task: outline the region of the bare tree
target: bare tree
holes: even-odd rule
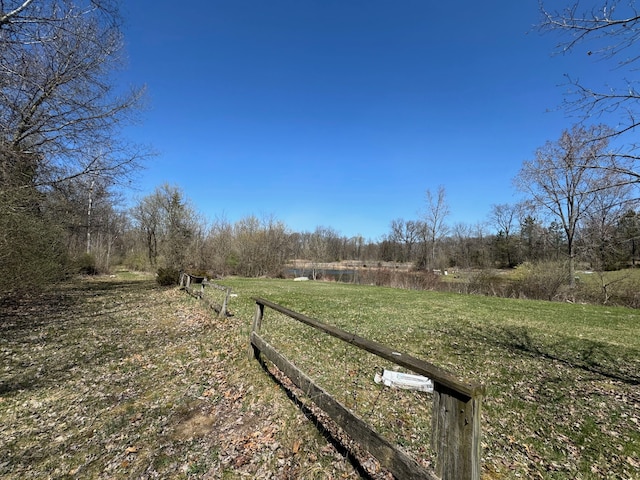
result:
[[[233,226],[226,218],[222,217],[214,220],[210,227],[205,239],[204,250],[206,258],[205,267],[212,270],[219,275],[226,275],[232,272],[233,263],[236,261],[233,251]]]
[[[340,260],[340,253],[341,238],[338,232],[334,228],[323,226],[317,226],[313,233],[308,234],[304,252],[305,258],[311,260],[312,264],[312,276],[315,280],[319,269],[319,264],[324,263],[332,262]]]
[[[557,142],[548,142],[536,151],[535,159],[524,162],[515,182],[518,189],[527,194],[531,203],[557,220],[560,224],[565,236],[569,265],[570,285],[575,286],[575,275],[576,237],[580,224],[595,200],[595,193],[611,186],[609,175],[602,173],[607,171],[595,168],[602,158],[600,154],[608,146],[607,128],[603,126],[595,126],[588,128],[576,126],[570,131],[564,131]]]
[[[114,231],[114,239],[117,235],[113,229],[122,230],[120,215],[116,211],[116,206],[119,198],[111,188],[110,184],[99,176],[88,176],[57,183],[42,199],[40,209],[43,214],[63,227],[66,232],[67,251],[72,258],[79,258],[84,252],[88,256],[93,256],[96,261],[100,257],[104,258],[97,267],[108,270],[108,262],[104,250],[107,231]]]
[[[471,266],[472,262],[471,248],[473,240],[472,226],[461,222],[459,222],[453,225],[451,239],[452,249],[451,256],[454,260],[457,267],[467,268]]]
[[[618,223],[616,236],[617,242],[621,247],[626,264],[630,263],[634,267],[636,266],[640,256],[640,214],[630,209],[621,217]]]
[[[52,219],[45,216],[47,196],[65,191],[73,181],[89,176],[99,177],[110,185],[122,181],[136,169],[144,151],[122,140],[121,128],[133,119],[141,104],[143,89],[138,89],[122,94],[115,90],[112,74],[121,67],[122,37],[116,2],[111,0],[2,0],[0,4],[0,224],[9,229],[12,225],[31,226],[33,232],[22,231],[22,235],[41,234],[59,235],[66,227],[64,219],[58,226],[63,228],[51,228]],[[24,241],[16,230],[0,241],[0,257],[22,250],[25,246],[11,243]],[[33,265],[51,253],[39,248],[22,255],[34,257]],[[49,238],[52,244],[64,239]]]
[[[506,256],[506,264],[509,268],[515,266],[515,250],[516,246],[513,237],[513,231],[516,226],[519,213],[519,209],[517,205],[503,204],[493,204],[489,216],[490,221],[496,228],[502,247],[501,252]]]
[[[620,256],[620,246],[617,240],[617,230],[624,214],[628,212],[637,205],[637,201],[632,200],[630,185],[615,185],[610,188],[594,192],[594,200],[590,209],[586,213],[582,237],[583,248],[593,268],[599,271],[610,269],[616,267]]]
[[[412,259],[414,252],[414,247],[419,240],[420,236],[420,232],[423,227],[419,221],[408,220],[408,222],[400,218],[392,221],[391,224],[391,232],[389,237],[389,241],[396,242],[402,246],[402,254],[400,261],[406,262]]]
[[[86,0],[41,0],[28,2],[2,2],[2,8],[9,11],[0,17],[0,115],[2,164],[0,171],[3,187],[46,186],[87,174],[99,174],[104,177],[119,178],[137,166],[141,151],[120,141],[120,127],[131,119],[140,106],[143,90],[137,89],[123,95],[117,93],[111,81],[111,74],[120,68],[123,43],[117,12],[105,3]]]
[[[282,273],[284,265],[290,254],[289,237],[286,226],[272,216],[261,219],[255,216],[248,216],[235,223],[233,229],[233,250],[236,262],[235,269],[236,273],[244,276],[255,277],[266,275],[276,275]]]
[[[189,265],[197,262],[197,256],[193,254],[192,244],[197,238],[197,234],[200,230],[198,217],[193,207],[178,187],[165,184],[155,189],[153,193],[141,199],[131,212],[137,227],[145,239],[149,262],[152,267],[163,266],[175,269],[183,269]]]
[[[600,117],[604,115],[615,118],[616,128],[602,134],[608,137],[620,137],[629,142],[625,149],[618,150],[605,167],[623,175],[618,178],[621,183],[640,183],[638,144],[632,136],[622,134],[632,133],[640,124],[640,92],[634,79],[636,75],[637,61],[640,57],[637,52],[637,43],[640,38],[640,14],[635,6],[635,1],[603,0],[595,3],[590,2],[590,8],[583,8],[584,3],[577,0],[562,10],[549,10],[541,0],[540,5],[542,20],[540,27],[542,31],[557,33],[562,37],[557,49],[563,53],[573,52],[584,46],[583,54],[600,61],[596,69],[600,71],[609,64],[611,72],[610,79],[606,85],[592,86],[580,79],[567,78],[572,88],[564,106],[571,112],[579,114],[585,119]]]
[[[161,222],[159,209],[152,196],[147,196],[141,200],[138,204],[133,207],[131,214],[138,229],[144,237],[144,242],[146,249],[147,257],[150,267],[155,268],[157,264],[158,252],[158,238],[160,235]]]
[[[448,232],[448,227],[446,224],[446,220],[450,213],[449,207],[446,201],[446,192],[444,186],[440,185],[436,194],[434,195],[429,188],[426,192],[426,209],[423,215],[423,227],[422,231],[423,249],[423,254],[420,262],[422,267],[428,267],[435,268],[437,260],[436,257],[436,245],[438,240]]]
[[[292,258],[304,248],[301,234],[291,233],[283,222],[272,216],[257,217],[252,215],[242,218],[233,225],[224,219],[216,219],[212,225],[205,240],[203,261],[202,265],[218,274],[236,274],[248,276],[279,275],[283,273],[286,262]]]

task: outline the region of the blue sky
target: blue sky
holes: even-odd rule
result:
[[[539,34],[533,26],[539,22],[538,0],[459,1],[455,2],[368,0],[194,0],[186,2],[138,0],[124,4],[128,66],[120,78],[123,84],[147,85],[148,96],[142,124],[126,131],[131,140],[152,146],[158,155],[149,162],[130,197],[143,196],[164,182],[180,186],[199,211],[210,219],[221,218],[234,222],[248,215],[273,216],[295,231],[312,231],[318,226],[329,226],[346,236],[360,235],[375,240],[388,233],[393,218],[417,219],[426,206],[425,191],[444,185],[451,214],[447,223],[477,224],[487,219],[492,204],[516,202],[512,180],[523,162],[548,140],[554,140],[575,121],[561,109],[566,74],[594,81],[600,72],[580,49],[571,55],[553,55],[557,37]]]

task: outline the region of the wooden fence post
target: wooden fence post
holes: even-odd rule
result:
[[[230,294],[230,288],[226,288],[225,291],[223,302],[219,313],[219,317],[225,317],[227,313],[227,309],[228,301]]]
[[[482,396],[478,394],[470,397],[455,391],[437,382],[434,382],[432,422],[432,448],[436,452],[435,473],[443,480],[480,480],[480,413]]]
[[[252,332],[259,334],[261,329],[262,321],[264,314],[264,304],[256,302],[256,308],[252,328]],[[249,355],[250,359],[259,359],[259,355],[260,353],[258,348],[250,342]]]

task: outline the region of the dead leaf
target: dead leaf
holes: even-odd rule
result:
[[[131,423],[135,423],[143,419],[143,414],[140,412],[138,413],[132,417],[131,418]]]
[[[299,450],[301,446],[302,442],[300,439],[298,439],[294,441],[293,445],[292,450],[294,454],[298,453]]]
[[[236,467],[240,467],[250,462],[250,457],[246,455],[239,455],[241,456],[235,458],[234,460],[234,464]]]

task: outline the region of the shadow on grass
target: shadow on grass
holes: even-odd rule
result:
[[[523,352],[538,357],[559,362],[570,367],[601,375],[608,378],[632,385],[640,385],[640,366],[638,352],[626,349],[613,345],[584,339],[566,338],[558,340],[553,343],[546,343],[536,340],[531,334],[529,330],[523,327],[505,327],[493,329],[487,337],[491,343],[515,352]]]
[[[9,331],[18,330],[32,331],[45,325],[53,323],[58,324],[78,321],[87,312],[82,309],[88,296],[94,297],[104,295],[106,299],[117,293],[142,293],[160,288],[154,281],[93,281],[68,283],[57,286],[55,290],[18,296],[9,297],[0,299],[0,334],[6,341]]]
[[[81,290],[92,292],[109,292],[114,291],[141,292],[161,289],[172,288],[174,287],[161,287],[152,279],[132,279],[124,280],[110,279],[108,280],[101,280],[89,281],[78,284],[73,284],[72,287],[78,285]]]
[[[375,480],[376,477],[372,476],[364,467],[361,461],[339,437],[337,433],[338,426],[329,424],[332,420],[325,419],[321,419],[314,410],[305,404],[292,386],[286,384],[283,379],[284,374],[278,375],[273,372],[261,356],[259,362],[264,371],[300,410],[305,416],[309,420],[315,425],[319,432],[336,450],[340,455],[348,461],[363,479],[368,480]]]
[[[0,302],[0,345],[4,353],[4,370],[0,372],[0,395],[62,383],[73,377],[78,368],[85,370],[92,365],[99,365],[122,355],[121,343],[114,336],[120,329],[118,312],[127,310],[127,299],[122,299],[125,293],[131,298],[139,298],[158,287],[153,281],[121,281],[110,279],[110,281],[91,280],[58,285],[55,290],[5,299]],[[109,314],[111,321],[97,321],[96,316]],[[92,304],[87,299],[96,297],[101,300]]]

